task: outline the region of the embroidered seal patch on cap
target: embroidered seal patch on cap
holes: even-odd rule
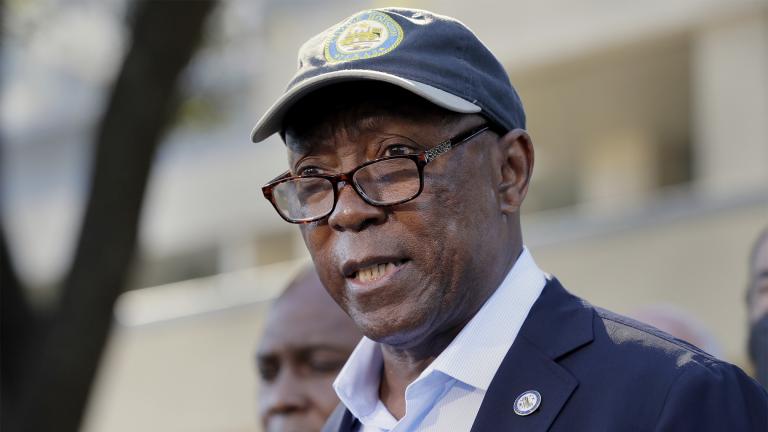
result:
[[[541,396],[539,392],[534,390],[530,390],[523,393],[517,397],[514,403],[514,412],[520,416],[526,416],[536,411],[539,407],[541,403]]]
[[[326,60],[330,63],[336,63],[376,57],[386,54],[396,48],[403,39],[403,31],[400,25],[386,13],[374,10],[359,13],[350,18],[336,29],[325,42],[325,47],[324,51]]]

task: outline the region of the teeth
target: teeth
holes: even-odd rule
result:
[[[389,262],[390,263],[379,264],[373,265],[359,270],[355,276],[355,278],[361,282],[368,282],[379,279],[396,268],[397,264]]]

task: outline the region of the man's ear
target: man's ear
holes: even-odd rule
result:
[[[501,167],[501,177],[499,185],[500,204],[502,212],[509,214],[518,212],[526,195],[531,177],[534,163],[534,152],[531,138],[524,129],[515,129],[500,137],[499,142],[502,154]]]

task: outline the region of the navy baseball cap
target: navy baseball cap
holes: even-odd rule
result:
[[[403,88],[447,110],[459,113],[480,113],[504,131],[525,127],[525,115],[521,101],[502,65],[483,43],[462,23],[452,18],[421,10],[398,8],[382,8],[359,12],[308,40],[299,50],[297,71],[284,93],[267,111],[254,127],[251,137],[254,142],[259,142],[282,130],[285,114],[300,100],[317,89],[342,82],[368,80],[383,82]]]

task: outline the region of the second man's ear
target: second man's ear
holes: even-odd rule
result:
[[[515,129],[500,137],[500,144],[502,153],[501,168],[501,177],[498,187],[502,211],[509,214],[518,212],[526,195],[531,177],[534,163],[534,152],[531,138],[524,129]]]

